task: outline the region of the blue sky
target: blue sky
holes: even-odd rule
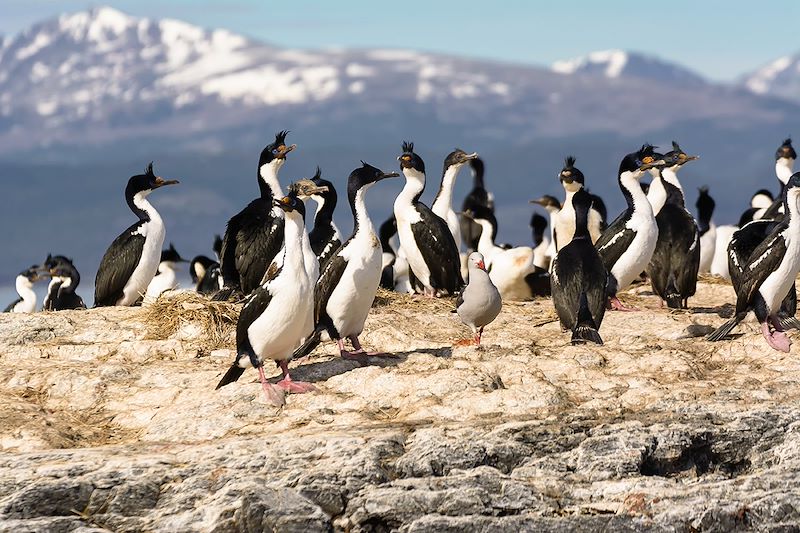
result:
[[[77,11],[99,5],[109,5],[138,16],[176,18],[205,27],[224,28],[282,46],[308,48],[332,46],[349,47],[400,47],[543,65],[595,50],[613,48],[641,51],[681,63],[717,80],[730,80],[777,58],[800,50],[792,35],[794,23],[800,18],[800,1],[777,0],[761,4],[738,0],[671,0],[667,2],[562,0],[549,2],[516,0],[475,1],[425,0],[384,1],[368,0],[286,0],[282,2],[259,0],[125,0],[101,2],[37,0],[0,0],[0,32],[6,35],[17,33],[36,21],[64,12]]]

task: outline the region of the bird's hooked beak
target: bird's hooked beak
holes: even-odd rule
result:
[[[666,162],[662,159],[656,160],[651,156],[646,156],[642,161],[639,167],[639,171],[649,170],[650,168],[654,168],[664,166]]]
[[[465,154],[462,159],[464,163],[465,162],[476,159],[479,157],[477,152],[474,152],[469,154]]]
[[[486,271],[485,261],[481,260],[476,263],[476,266],[480,269],[484,271]]]
[[[179,180],[164,180],[162,177],[158,176],[152,181],[153,189],[161,188],[159,187],[170,185],[179,184]]]
[[[378,181],[388,178],[398,177],[401,175],[397,172],[391,172],[387,173],[383,173],[378,179]]]
[[[462,215],[468,219],[473,220],[474,220],[474,212],[470,209],[468,209],[460,213],[462,214]]]
[[[537,199],[528,200],[530,204],[537,204],[543,206],[545,205],[545,201],[544,198],[539,198]]]
[[[289,192],[294,193],[304,198],[309,198],[313,195],[329,191],[327,186],[317,186],[314,181],[310,179],[302,179],[289,185]]]
[[[280,159],[284,159],[288,153],[296,149],[297,145],[293,144],[288,146],[282,144],[277,147],[277,152],[275,157]]]
[[[279,199],[273,199],[273,205],[278,207],[285,211],[285,212],[289,212],[293,210],[292,199],[287,196]]]

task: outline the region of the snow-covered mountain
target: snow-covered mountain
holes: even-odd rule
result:
[[[677,85],[694,87],[706,83],[702,76],[684,67],[642,54],[629,52],[621,50],[606,50],[593,52],[584,56],[555,62],[551,67],[553,71],[563,74],[584,74],[612,78],[636,78]]]
[[[287,127],[329,134],[347,132],[371,141],[377,131],[398,136],[404,132],[455,130],[475,138],[525,143],[537,138],[610,131],[628,135],[661,129],[682,120],[726,120],[733,114],[740,120],[775,121],[775,108],[760,99],[701,82],[701,78],[679,67],[635,54],[610,52],[556,65],[555,70],[402,50],[294,50],[257,42],[224,30],[207,30],[178,21],[136,18],[106,6],[48,20],[0,44],[0,154],[44,146],[78,144],[84,147],[137,139],[170,139],[179,147],[199,144],[219,150],[249,134],[263,136],[263,123],[275,124],[269,130]],[[663,111],[654,115],[651,102],[659,101]],[[582,76],[564,76],[565,72],[587,74]]]
[[[792,56],[784,56],[777,59],[757,70],[744,76],[740,83],[753,93],[779,97],[794,101],[800,101],[800,53]]]

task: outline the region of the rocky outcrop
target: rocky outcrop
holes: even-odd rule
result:
[[[608,314],[602,329],[606,346],[571,346],[558,327],[548,301],[509,305],[484,335],[485,348],[452,348],[453,340],[468,334],[445,302],[397,298],[379,300],[367,324],[366,346],[392,353],[393,357],[373,358],[364,366],[334,356],[334,345],[323,346],[307,360],[292,362],[294,378],[315,382],[317,393],[290,396],[281,410],[265,404],[255,371],[248,371],[238,383],[214,392],[215,384],[232,360],[230,324],[209,335],[208,325],[189,313],[155,314],[145,309],[106,309],[0,317],[0,396],[0,531],[607,531],[672,531],[793,530],[800,527],[800,417],[798,356],[770,351],[754,325],[744,324],[737,339],[713,345],[695,336],[730,312],[731,287],[704,283],[693,301],[704,304],[686,313],[661,310],[653,297],[628,295],[643,311]],[[158,321],[175,321],[170,329]]]

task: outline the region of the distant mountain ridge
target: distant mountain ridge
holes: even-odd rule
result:
[[[775,120],[773,103],[709,83],[687,69],[646,56],[620,51],[595,52],[585,58],[557,63],[551,70],[534,66],[507,64],[404,50],[294,50],[254,41],[225,30],[206,30],[180,21],[136,18],[106,6],[47,20],[3,41],[0,51],[0,153],[61,144],[101,145],[132,139],[170,138],[185,146],[200,142],[220,150],[238,138],[232,131],[249,124],[287,120],[298,127],[352,127],[369,140],[373,137],[371,121],[380,120],[389,131],[402,131],[411,121],[428,131],[440,127],[466,128],[477,139],[510,139],[524,143],[536,138],[607,131],[629,134],[667,127],[689,110],[694,120],[725,120],[734,112],[743,121]],[[677,111],[655,115],[649,112],[652,100]]]
[[[667,83],[682,86],[695,86],[707,83],[702,76],[684,67],[642,54],[629,52],[621,50],[606,50],[593,52],[585,56],[554,62],[551,68],[555,72],[566,74],[584,74],[600,76],[608,78],[631,78],[646,79],[662,83]]]

